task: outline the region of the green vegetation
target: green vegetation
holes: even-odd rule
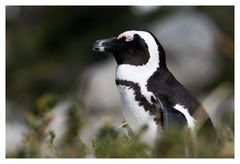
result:
[[[163,133],[158,139],[152,148],[141,141],[141,137],[147,127],[145,127],[138,133],[133,135],[132,133],[121,134],[118,129],[113,127],[109,124],[107,124],[100,129],[94,138],[93,137],[91,147],[86,146],[87,143],[83,143],[79,135],[83,126],[84,126],[82,119],[83,115],[81,115],[79,107],[73,103],[67,111],[67,121],[66,130],[59,143],[55,143],[56,136],[54,131],[48,131],[47,128],[53,117],[50,107],[54,104],[56,99],[49,95],[41,97],[35,107],[42,108],[37,116],[31,113],[27,113],[25,118],[29,131],[25,136],[23,142],[23,147],[19,150],[10,154],[7,154],[7,157],[35,158],[39,157],[50,158],[69,158],[73,157],[78,158],[83,158],[91,156],[99,158],[167,158],[206,157],[234,157],[234,153],[233,146],[234,146],[233,133],[230,135],[229,129],[218,129],[220,139],[218,144],[209,143],[207,140],[201,138],[197,138],[196,142],[191,142],[191,138],[186,131],[173,127]],[[123,128],[127,129],[126,124]]]

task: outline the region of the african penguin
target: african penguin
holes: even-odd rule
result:
[[[145,31],[130,30],[122,33],[116,37],[96,41],[92,47],[95,52],[109,52],[113,54],[117,64],[115,81],[121,96],[121,101],[123,114],[129,126],[133,132],[137,131],[145,125],[148,127],[144,137],[146,141],[154,141],[159,134],[170,125],[177,125],[180,127],[187,127],[193,131],[199,124],[201,128],[211,136],[215,136],[215,129],[212,122],[204,109],[198,100],[184,87],[179,83],[168,69],[166,63],[165,51],[157,39],[151,32]]]

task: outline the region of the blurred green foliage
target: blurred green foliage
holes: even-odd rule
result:
[[[174,127],[170,127],[170,129],[169,129],[156,141],[156,145],[152,153],[153,157],[157,157],[174,158],[172,157],[179,158],[183,158],[188,156],[185,154],[186,144],[186,140],[185,135],[186,131],[182,129],[178,129]]]
[[[65,134],[62,137],[60,142],[56,146],[55,140],[56,136],[54,131],[47,129],[54,116],[51,110],[56,100],[54,96],[48,94],[40,98],[36,105],[37,108],[41,109],[37,115],[31,112],[28,112],[25,117],[26,124],[28,128],[28,133],[25,134],[23,141],[23,145],[20,150],[7,155],[7,157],[25,157],[29,158],[46,157],[85,157],[87,152],[86,146],[82,142],[79,136],[82,125],[82,123],[80,115],[80,111],[76,104],[72,104],[67,110],[67,121]]]
[[[105,126],[99,130],[98,134],[94,140],[93,141],[93,145],[95,152],[95,156],[99,158],[122,158],[120,157],[129,158],[134,158],[139,157],[143,158],[149,156],[146,154],[147,148],[148,148],[146,144],[142,143],[139,138],[142,135],[138,134],[138,135],[131,138],[128,136],[120,136],[118,131],[112,127],[110,126]]]
[[[82,115],[80,111],[80,107],[73,103],[68,109],[66,114],[67,116],[66,130],[59,142],[55,143],[56,134],[51,130],[47,130],[47,128],[53,118],[52,111],[48,109],[55,100],[46,95],[40,99],[46,100],[44,107],[47,109],[40,110],[39,115],[35,115],[31,112],[27,113],[25,118],[28,129],[28,133],[26,133],[23,142],[23,146],[18,150],[7,155],[8,158],[13,158],[17,157],[22,158],[37,158],[41,157],[48,158],[83,158],[91,156],[99,158],[187,158],[185,157],[192,158],[200,157],[209,158],[219,157],[230,158],[234,157],[234,137],[233,132],[229,129],[225,129],[221,128],[217,129],[219,136],[219,141],[217,144],[209,140],[206,140],[207,136],[203,138],[199,137],[194,141],[188,132],[188,131],[175,127],[177,126],[170,127],[161,134],[153,145],[153,147],[143,142],[141,139],[147,127],[143,127],[137,134],[128,133],[124,134],[120,133],[119,129],[114,128],[111,124],[107,124],[101,127],[94,138],[92,138],[92,147],[87,147],[87,143],[83,143],[80,137],[82,127],[84,126],[82,119]],[[125,125],[123,128],[127,128]]]

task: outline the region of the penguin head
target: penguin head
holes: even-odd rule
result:
[[[160,64],[160,59],[164,60],[166,59],[161,57],[161,56],[165,56],[164,50],[163,49],[159,42],[156,38],[152,33],[146,31],[142,31],[130,30],[131,31],[126,31],[122,33],[116,37],[114,37],[107,39],[98,40],[94,43],[92,47],[94,51],[99,52],[108,52],[112,53],[118,65],[125,64],[133,65],[137,66],[146,65],[151,60],[158,60]]]

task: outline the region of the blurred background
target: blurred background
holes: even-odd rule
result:
[[[232,139],[234,134],[234,7],[230,6],[183,6],[179,7],[175,6],[106,6],[63,6],[59,7],[55,6],[6,6],[6,13],[6,147],[7,156],[15,153],[15,156],[26,156],[26,141],[37,140],[44,145],[46,138],[50,136],[50,141],[62,143],[61,139],[70,133],[81,138],[81,142],[90,147],[91,143],[99,128],[108,122],[114,127],[119,127],[124,120],[120,107],[120,99],[115,85],[114,76],[116,64],[111,55],[94,53],[91,49],[91,44],[96,40],[116,36],[127,29],[145,29],[154,33],[165,48],[168,67],[178,80],[192,92],[203,104],[216,126],[225,129],[221,134]],[[36,156],[46,156],[45,151],[37,150]],[[47,151],[46,145],[40,148]],[[89,152],[84,156],[92,156]],[[80,115],[81,119],[75,116]],[[38,129],[42,130],[40,134]]]

